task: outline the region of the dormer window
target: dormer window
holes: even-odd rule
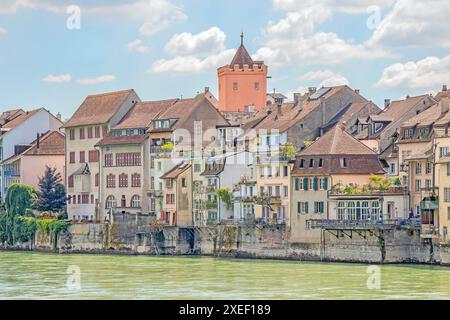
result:
[[[319,163],[318,167],[321,168],[323,168],[323,159],[319,159]]]
[[[310,159],[309,167],[312,168],[314,168],[315,163],[314,159]]]
[[[341,168],[347,168],[347,159],[345,158],[341,158],[340,160],[340,164]]]
[[[419,139],[426,139],[428,136],[430,131],[429,128],[420,128],[419,131]]]
[[[306,160],[302,159],[301,158],[299,167],[301,168],[305,168],[305,161]]]
[[[413,135],[413,128],[407,128],[409,129],[405,129],[404,132],[404,139],[411,139]]]

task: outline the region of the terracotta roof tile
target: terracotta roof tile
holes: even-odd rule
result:
[[[83,125],[98,124],[102,124],[108,122],[118,110],[130,94],[134,93],[134,90],[130,89],[130,90],[119,91],[115,92],[93,95],[88,96],[70,119],[66,123],[63,127],[71,127]]]
[[[160,179],[175,179],[181,174],[192,167],[191,166],[189,163],[184,163],[184,162],[177,165],[162,176],[161,175]]]
[[[43,108],[39,108],[34,110],[28,111],[15,118],[11,121],[2,126],[2,130],[7,131],[13,129],[18,126],[37,113],[42,110],[44,110]]]
[[[132,144],[140,144],[144,142],[147,138],[148,136],[147,134],[143,135],[125,136],[112,136],[110,132],[109,134],[96,144],[96,146],[109,146],[113,145]]]
[[[376,154],[374,151],[358,140],[353,137],[342,128],[338,125],[328,132],[322,137],[317,140],[312,144],[298,154],[302,155],[372,155]]]
[[[239,65],[241,69],[242,67],[243,69],[243,65],[247,65],[251,67],[253,66],[254,62],[243,44],[238,48],[238,49],[235,55],[230,64],[231,68],[235,65]]]

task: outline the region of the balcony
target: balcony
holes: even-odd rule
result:
[[[150,149],[150,154],[161,157],[170,157],[171,154],[173,150],[171,149],[164,149],[160,146],[151,146]]]
[[[217,209],[217,201],[207,201],[206,204],[206,208],[209,209]]]
[[[205,189],[206,193],[216,193],[217,190],[217,186],[213,185],[207,185]]]
[[[420,205],[421,210],[431,211],[432,210],[438,210],[439,208],[439,202],[437,197],[426,197],[428,198],[424,198]]]

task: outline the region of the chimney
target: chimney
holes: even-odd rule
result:
[[[41,134],[37,133],[36,146],[38,150],[40,147],[40,135]]]
[[[208,93],[209,93],[210,89],[210,87],[205,87],[204,90],[205,94]]]
[[[443,85],[442,91],[445,92],[448,90],[447,85]]]
[[[450,100],[450,98],[448,97],[443,97],[440,102],[441,106],[441,114],[445,114],[449,112]]]
[[[409,93],[406,97],[406,99],[409,99],[410,97]]]
[[[56,115],[56,118],[61,121],[62,121],[62,117],[61,113],[58,112]]]
[[[317,90],[317,88],[315,87],[309,87],[308,90],[310,95],[314,94]]]
[[[360,89],[355,89],[355,93],[358,94],[360,94]]]
[[[294,105],[298,105],[300,101],[301,97],[301,94],[299,93],[295,93],[293,94],[294,98]]]
[[[384,107],[385,109],[389,107],[391,103],[391,100],[389,99],[385,99]]]

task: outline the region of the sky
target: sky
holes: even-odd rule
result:
[[[193,96],[208,86],[217,97],[217,68],[230,62],[240,42],[241,31],[245,34],[244,43],[254,59],[263,60],[269,67],[268,89],[290,95],[295,92],[304,92],[307,88],[345,84],[360,91],[363,96],[382,107],[385,99],[398,100],[407,96],[438,92],[444,84],[450,84],[450,0],[181,0],[0,0],[0,111],[18,107],[29,109],[43,107],[68,119],[87,95],[133,88],[143,101]]]

